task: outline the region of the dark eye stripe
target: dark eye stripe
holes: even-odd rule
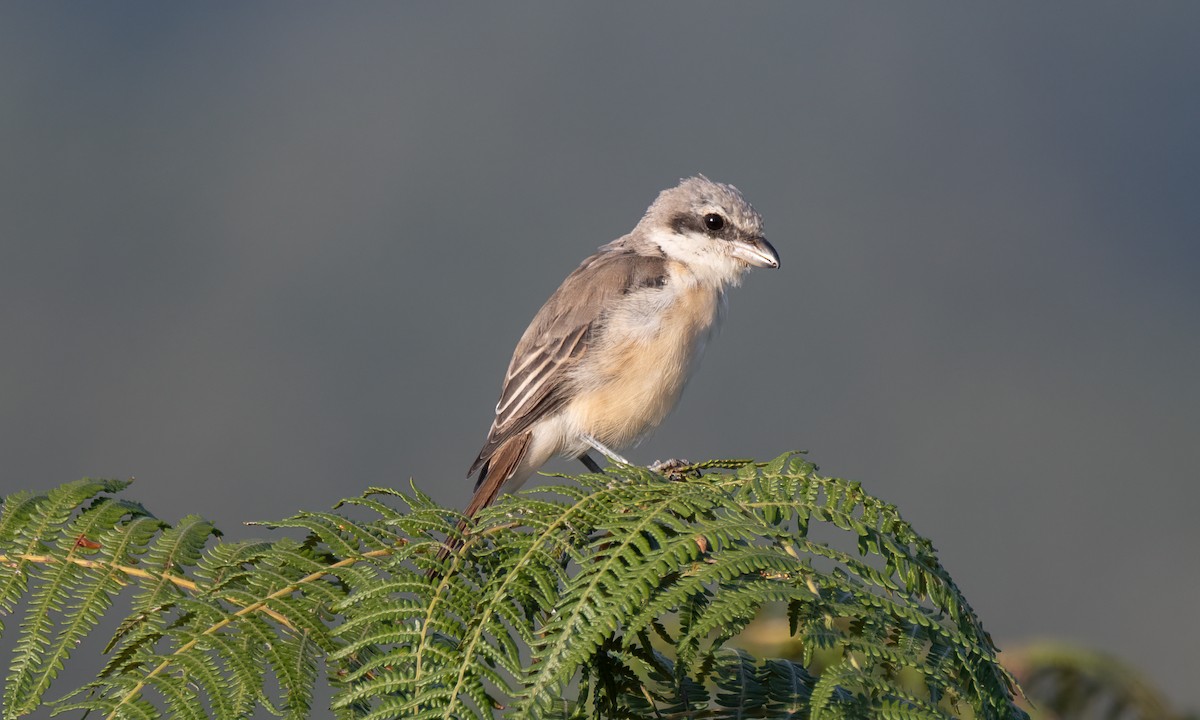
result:
[[[703,215],[699,215],[688,213],[678,213],[672,217],[669,224],[673,231],[680,234],[688,232],[725,236],[733,229],[732,225],[725,216],[715,213],[707,213]],[[709,222],[712,218],[720,221],[715,226]]]

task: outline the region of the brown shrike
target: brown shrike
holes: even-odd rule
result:
[[[502,491],[514,491],[554,455],[578,458],[594,472],[600,468],[586,453],[593,448],[612,460],[629,464],[614,451],[638,442],[670,414],[724,314],[727,289],[738,284],[750,267],[779,267],[779,255],[763,235],[763,219],[735,187],[699,176],[682,180],[678,186],[661,192],[632,232],[603,246],[571,273],[538,312],[517,345],[507,371],[488,437],[467,475],[479,474],[467,517],[495,501]]]

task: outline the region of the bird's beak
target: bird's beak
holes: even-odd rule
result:
[[[763,237],[754,237],[752,238],[740,239],[733,244],[732,254],[736,257],[755,267],[778,268],[780,264],[779,257],[773,246]]]

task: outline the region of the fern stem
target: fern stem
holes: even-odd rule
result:
[[[198,643],[200,637],[214,634],[238,618],[262,609],[270,601],[287,595],[298,590],[303,586],[324,577],[334,570],[351,566],[362,559],[389,555],[393,552],[390,547],[366,552],[353,557],[345,558],[319,571],[314,572],[272,593],[261,600],[246,606],[204,630],[199,635],[178,648],[175,652],[168,656],[139,682],[115,705],[110,713],[106,716],[106,720],[113,720],[121,706],[125,705],[137,697],[149,681],[160,674],[172,664],[173,658],[189,651]]]
[[[429,629],[433,624],[434,611],[447,591],[450,583],[450,579],[462,561],[462,551],[454,555],[451,567],[443,573],[437,590],[427,607],[425,617],[421,626],[422,630],[422,635],[419,641],[415,661],[414,684],[419,688],[422,677],[423,671],[424,652],[426,648]],[[463,550],[467,549],[475,542],[475,538],[469,537],[463,543]]]
[[[113,563],[102,562],[71,556],[60,558],[48,555],[19,554],[11,557],[0,553],[0,564],[11,564],[17,561],[21,561],[42,564],[54,564],[60,562],[65,562],[91,569],[106,569],[115,570],[128,575],[149,580],[164,580],[193,592],[199,592],[200,588],[195,582],[184,577],[167,573],[157,574],[139,568]],[[268,608],[263,608],[262,612],[291,630],[296,629],[287,618]],[[228,601],[240,604],[235,599],[226,597]]]
[[[197,593],[199,589],[195,582],[183,577],[164,573],[160,576],[148,571],[138,568],[111,563],[102,562],[75,557],[59,558],[49,555],[18,554],[12,557],[0,553],[0,564],[21,561],[43,564],[52,564],[64,561],[87,568],[114,569],[129,575],[151,580],[163,579]]]

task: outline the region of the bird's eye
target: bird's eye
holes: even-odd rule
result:
[[[703,219],[705,226],[711,231],[719,231],[725,226],[725,220],[720,214],[711,213],[704,216]]]

